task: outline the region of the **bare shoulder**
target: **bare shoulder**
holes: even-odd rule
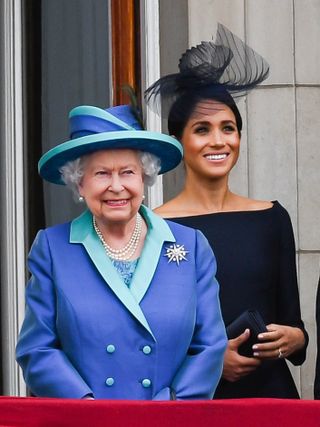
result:
[[[272,208],[273,204],[273,202],[269,201],[252,199],[237,195],[236,194],[233,201],[235,205],[234,208],[237,210],[245,210],[243,211],[252,210],[261,210],[268,209]]]

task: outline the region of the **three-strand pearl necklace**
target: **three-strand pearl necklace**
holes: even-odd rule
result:
[[[111,259],[125,261],[129,260],[135,252],[138,246],[141,237],[142,229],[142,219],[141,215],[137,212],[135,228],[127,244],[123,247],[119,249],[115,249],[108,245],[105,240],[97,224],[94,215],[93,218],[93,226],[107,254]]]

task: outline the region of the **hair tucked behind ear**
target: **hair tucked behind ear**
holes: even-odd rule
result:
[[[144,152],[140,151],[138,152],[140,161],[142,166],[144,177],[144,181],[147,186],[152,186],[155,182],[158,174],[161,168],[161,163],[160,158],[155,155],[148,152]]]
[[[85,169],[85,162],[88,156],[83,156],[72,161],[67,162],[65,165],[60,168],[61,177],[63,181],[66,185],[72,192],[76,201],[78,201],[80,196],[79,191],[79,186],[83,177]]]

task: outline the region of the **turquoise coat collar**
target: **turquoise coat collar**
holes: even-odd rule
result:
[[[70,243],[81,243],[85,248],[89,256],[106,283],[112,290],[119,299],[132,314],[149,332],[154,337],[150,327],[139,304],[147,291],[150,285],[156,269],[164,242],[175,242],[175,238],[166,222],[146,207],[142,205],[140,211],[148,226],[148,232],[145,241],[144,247],[131,283],[130,290],[126,286],[108,258],[100,241],[94,230],[92,223],[92,216],[91,212],[87,210],[79,217],[72,221],[70,233]]]

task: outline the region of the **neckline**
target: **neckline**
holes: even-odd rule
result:
[[[183,219],[192,218],[196,218],[208,216],[213,215],[218,215],[243,214],[247,214],[260,213],[269,212],[276,208],[279,204],[280,203],[276,200],[271,200],[272,206],[268,208],[263,209],[243,210],[222,211],[216,212],[210,212],[193,215],[180,216],[170,217],[164,217],[164,219],[169,220]]]
[[[112,263],[113,264],[130,265],[134,265],[132,264],[137,263],[140,257],[136,258],[132,260],[119,260],[110,258]]]

